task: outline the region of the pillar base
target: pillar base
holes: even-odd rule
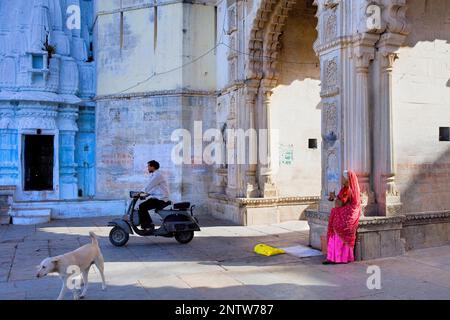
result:
[[[263,187],[263,189],[262,196],[265,198],[277,197],[278,196],[278,192],[276,187],[274,183],[265,183]]]
[[[77,199],[78,197],[78,193],[77,184],[75,183],[61,183],[60,181],[60,199],[62,200]]]
[[[355,245],[355,260],[367,260],[379,258],[396,256],[404,254],[405,250],[404,240],[401,238],[402,224],[405,217],[395,217],[391,218],[381,217],[361,217],[357,233],[357,239]],[[321,236],[327,234],[329,214],[307,210],[305,213],[310,228],[309,243],[311,247],[321,250]]]

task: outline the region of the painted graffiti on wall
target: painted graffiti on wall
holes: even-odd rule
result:
[[[279,145],[280,155],[280,164],[285,165],[292,165],[294,161],[294,145],[292,144],[284,145],[286,144],[281,144]]]
[[[127,153],[123,153],[107,154],[103,153],[101,157],[101,162],[106,165],[112,165],[127,166],[132,165],[133,161],[133,159],[131,155]]]

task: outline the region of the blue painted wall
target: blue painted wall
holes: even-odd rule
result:
[[[47,200],[72,199],[95,196],[95,104],[92,99],[95,95],[95,63],[92,59],[93,54],[91,50],[93,15],[93,0],[0,0],[0,185],[16,185],[16,200]],[[54,153],[53,190],[42,192],[23,190],[24,169],[23,165],[24,153],[22,143],[24,134],[38,134],[38,129],[41,134],[54,136]],[[79,6],[81,10],[81,29],[68,30],[66,23],[66,10],[69,5]],[[54,52],[50,52],[44,47],[48,44],[54,48]]]

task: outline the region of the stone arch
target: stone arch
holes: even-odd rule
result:
[[[280,102],[280,89],[284,87],[283,80],[283,65],[282,56],[286,53],[283,49],[284,38],[282,33],[289,29],[292,13],[297,11],[300,7],[312,17],[318,17],[310,7],[315,4],[311,1],[297,0],[262,0],[255,3],[254,20],[252,20],[250,37],[248,41],[249,52],[247,64],[245,88],[246,102],[246,109],[248,113],[248,127],[271,131],[274,123],[278,125],[280,108],[275,111],[275,105]],[[269,134],[268,141],[258,145],[259,150],[266,150],[267,153],[259,153],[259,157],[267,157],[271,159],[248,168],[256,177],[256,186],[259,190],[261,197],[281,196],[285,190],[279,193],[273,178],[278,168],[278,150],[285,147],[276,142]],[[308,25],[312,30],[317,29],[317,23],[307,21]],[[311,42],[311,52],[313,48],[315,37]],[[293,147],[288,143],[286,150]],[[302,131],[298,129],[297,134],[302,135]],[[305,87],[312,84],[305,82]],[[278,96],[274,96],[273,92],[277,92]]]
[[[281,47],[280,42],[280,38],[282,34],[289,12],[296,0],[281,0],[275,6],[268,24],[267,25],[264,33],[263,52],[263,75],[264,79],[269,80],[270,85],[275,85],[279,75],[277,68],[278,55]]]
[[[249,51],[247,79],[266,79],[266,85],[274,86],[278,77],[277,66],[277,58],[280,48],[280,39],[289,11],[297,0],[262,0],[256,14],[250,34],[249,46]]]

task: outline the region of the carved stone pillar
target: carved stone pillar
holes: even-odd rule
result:
[[[59,162],[60,184],[60,199],[74,199],[78,197],[77,186],[77,165],[75,161],[75,136],[78,129],[76,121],[78,117],[78,107],[74,106],[60,106],[58,114],[59,144]]]
[[[397,57],[393,47],[389,44],[392,40],[395,42],[400,41],[398,35],[390,34],[385,34],[381,37],[380,44],[380,95],[381,95],[379,108],[380,134],[380,149],[381,158],[380,169],[381,173],[380,178],[380,183],[381,191],[378,198],[380,215],[392,216],[398,213],[401,209],[401,203],[399,194],[395,184],[395,163],[394,150],[392,98],[392,73],[394,62]]]
[[[243,128],[246,130],[256,130],[256,115],[255,110],[256,106],[257,86],[257,80],[247,84],[245,91],[245,107],[243,119],[244,120],[241,124],[241,128]],[[245,197],[258,197],[260,194],[256,177],[257,169],[257,163],[251,163],[239,166],[244,170],[245,174],[243,189],[241,193]],[[250,146],[246,150],[249,150]]]
[[[345,26],[341,24],[346,8],[346,2],[315,0],[314,3],[317,7],[318,29],[318,38],[314,44],[314,50],[320,59],[321,71],[321,84],[322,136],[322,184],[321,199],[319,205],[319,211],[328,215],[334,206],[333,202],[328,201],[328,196],[330,192],[338,193],[341,186],[342,171],[345,166],[348,153],[346,149],[348,139],[344,127],[344,119],[348,119],[343,114],[349,110],[345,108],[348,104],[352,91],[348,82],[354,77],[350,71],[352,49],[350,45],[351,38],[345,36]]]
[[[81,190],[80,196],[85,197],[93,197],[95,194],[95,106],[79,106],[78,129],[76,136],[76,140],[75,161],[78,167],[77,170],[78,190]]]
[[[259,146],[260,150],[259,155],[260,159],[259,163],[260,167],[260,179],[261,195],[264,197],[276,197],[278,194],[277,189],[273,180],[273,161],[276,159],[272,159],[273,153],[272,148],[276,148],[278,146],[272,144],[272,132],[270,103],[270,99],[272,92],[271,90],[264,90],[263,94],[262,109],[262,116],[260,130],[258,137],[259,137]]]
[[[358,35],[356,40],[353,45],[354,49],[353,55],[355,63],[356,79],[353,103],[348,107],[352,108],[348,114],[352,117],[352,121],[348,121],[347,124],[353,126],[346,129],[352,132],[351,136],[354,140],[351,142],[352,148],[348,163],[349,169],[354,170],[358,177],[361,190],[363,211],[364,215],[371,215],[376,213],[375,196],[372,190],[370,178],[371,174],[371,154],[372,150],[371,145],[370,133],[369,90],[369,82],[368,84],[370,62],[374,59],[374,45],[380,36],[366,33]]]
[[[19,173],[18,170],[18,152],[17,148],[18,144],[18,134],[15,119],[14,110],[14,106],[7,102],[0,102],[0,185],[16,185]]]

